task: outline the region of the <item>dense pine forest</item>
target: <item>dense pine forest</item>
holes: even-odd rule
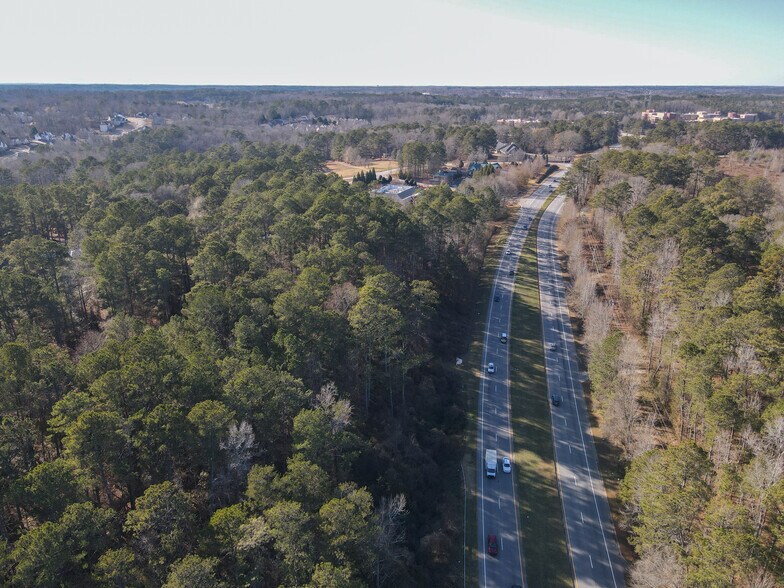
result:
[[[27,587],[128,587],[299,586],[317,588],[462,585],[464,495],[461,464],[474,421],[455,358],[467,351],[486,245],[508,213],[506,206],[546,169],[545,159],[574,162],[560,189],[571,198],[562,215],[560,243],[571,278],[569,298],[583,346],[597,431],[609,444],[601,463],[633,586],[770,588],[784,582],[784,102],[781,89],[595,88],[294,89],[25,87],[8,87],[0,97],[0,141],[24,138],[0,154],[0,585]],[[504,166],[482,168],[453,189],[443,185],[422,190],[411,204],[371,194],[378,161],[411,187],[446,167],[461,171],[490,159]],[[716,109],[759,112],[758,121],[642,122],[639,111],[648,107],[681,112]],[[114,134],[97,131],[102,116],[157,110],[164,123]],[[343,164],[350,175],[328,173],[327,162]],[[51,143],[33,137],[46,129],[59,135]]]
[[[454,495],[464,423],[457,378],[447,367],[464,338],[473,280],[487,236],[487,222],[502,213],[499,200],[490,189],[461,195],[445,187],[430,189],[407,209],[322,171],[322,159],[311,149],[243,142],[198,153],[181,148],[182,130],[170,128],[129,135],[112,143],[103,159],[43,159],[38,168],[60,167],[52,182],[13,182],[0,188],[0,534],[4,546],[0,567],[4,582],[15,586],[294,586],[431,585],[445,581],[450,557],[462,547],[460,496]]]
[[[573,280],[571,300],[583,327],[593,403],[602,415],[601,428],[615,446],[625,474],[619,488],[619,522],[638,558],[629,575],[634,586],[712,587],[716,586],[773,587],[784,578],[784,280],[784,199],[782,192],[781,123],[683,125],[666,123],[645,135],[625,140],[628,148],[595,154],[576,163],[562,189],[572,196],[562,235]]]

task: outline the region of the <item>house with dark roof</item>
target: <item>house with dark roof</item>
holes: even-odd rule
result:
[[[496,150],[499,154],[504,155],[510,155],[514,153],[520,149],[515,143],[510,143],[498,142],[496,146]]]

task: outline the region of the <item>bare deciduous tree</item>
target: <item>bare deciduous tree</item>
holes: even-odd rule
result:
[[[333,434],[337,433],[345,429],[350,422],[353,409],[349,400],[337,400],[337,387],[332,381],[322,386],[320,391],[316,396],[316,405],[329,415],[331,424],[331,430]]]
[[[403,545],[405,538],[404,520],[406,513],[406,498],[402,493],[389,498],[382,497],[381,505],[377,512],[378,532],[376,544],[377,555],[376,572],[376,586],[382,586],[391,575],[395,563],[401,560],[404,555]]]
[[[328,310],[333,310],[344,316],[345,316],[350,308],[355,304],[358,299],[358,289],[350,282],[344,282],[344,283],[333,286],[328,299],[325,305]]]
[[[632,176],[627,180],[632,190],[631,194],[631,198],[629,202],[629,207],[632,207],[642,202],[646,197],[650,191],[651,188],[650,183],[647,179],[641,176]]]
[[[637,427],[640,415],[640,408],[638,400],[639,387],[635,379],[626,375],[621,375],[615,393],[608,400],[606,410],[606,428],[608,436],[616,442],[622,449],[626,457],[630,457],[634,452],[636,441]]]
[[[576,278],[569,293],[569,299],[575,309],[581,317],[586,318],[591,307],[597,301],[596,286],[597,282],[595,274],[587,271]]]
[[[739,583],[740,588],[775,588],[778,584],[774,575],[764,569],[760,568],[751,574],[748,578],[742,579],[740,585]]]
[[[610,303],[598,300],[594,300],[588,309],[585,319],[584,331],[586,343],[590,349],[605,339],[608,335],[612,324],[613,314],[613,307]]]
[[[631,586],[635,588],[682,588],[686,586],[686,567],[681,563],[673,549],[667,546],[663,546],[648,551],[633,565],[630,572]]]

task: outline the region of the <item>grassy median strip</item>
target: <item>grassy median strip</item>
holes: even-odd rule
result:
[[[573,586],[571,563],[569,559],[556,474],[546,382],[536,254],[536,235],[541,211],[532,223],[522,251],[518,267],[511,323],[510,360],[512,415],[514,438],[514,457],[527,586],[556,587]],[[541,210],[546,208],[552,200],[552,195]]]

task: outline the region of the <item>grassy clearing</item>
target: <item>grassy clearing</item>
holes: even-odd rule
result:
[[[536,255],[536,233],[541,212],[532,224],[521,255],[516,282],[510,339],[512,415],[515,447],[514,458],[520,512],[526,579],[528,586],[556,587],[573,586],[572,571],[568,553],[557,482],[546,383]],[[544,205],[543,210],[552,201],[552,195]]]
[[[357,166],[341,161],[333,160],[326,163],[327,172],[334,172],[344,179],[350,180],[358,173],[362,171],[368,171],[374,167],[377,173],[386,172],[390,170],[395,170],[399,168],[399,163],[394,160],[375,160],[371,161],[366,165]]]

